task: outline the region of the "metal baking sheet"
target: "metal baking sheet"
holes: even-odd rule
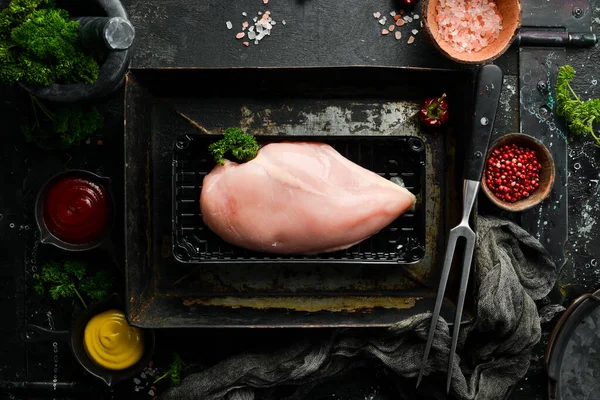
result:
[[[128,74],[126,88],[125,185],[128,318],[133,325],[144,327],[288,327],[387,326],[407,317],[433,308],[447,232],[461,218],[463,143],[469,131],[473,92],[473,75],[467,71],[434,70],[394,68],[351,67],[341,68],[134,70]],[[287,262],[180,263],[173,255],[172,183],[174,145],[182,135],[220,135],[225,128],[236,126],[261,137],[284,138],[311,137],[318,141],[351,138],[359,141],[416,138],[423,143],[424,182],[419,200],[424,219],[424,247],[416,262],[393,262],[374,265],[368,261],[338,264]],[[447,128],[436,132],[422,131],[417,118],[418,106],[424,97],[446,92],[451,103],[451,121]],[[454,308],[452,302],[445,300],[441,315],[452,317]],[[454,298],[455,282],[453,275],[449,284],[448,298]],[[466,309],[464,321],[471,319]]]

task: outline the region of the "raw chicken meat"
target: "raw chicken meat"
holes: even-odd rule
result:
[[[329,145],[320,143],[296,143],[284,142],[268,144],[259,151],[257,157],[247,163],[239,164],[226,160],[224,165],[218,165],[204,178],[200,201],[201,212],[206,225],[225,241],[246,249],[276,254],[315,254],[346,249],[377,233],[413,206],[416,197],[406,189],[346,159]]]

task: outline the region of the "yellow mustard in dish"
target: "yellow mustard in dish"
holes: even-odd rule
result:
[[[88,356],[93,362],[102,367],[111,370],[122,370],[132,366],[139,361],[143,354],[144,350],[143,332],[140,328],[133,327],[128,324],[124,313],[116,309],[112,309],[96,315],[87,323],[84,333],[84,347]]]

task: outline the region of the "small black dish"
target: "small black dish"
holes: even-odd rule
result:
[[[67,251],[84,251],[96,248],[104,244],[110,236],[114,224],[115,216],[115,202],[110,185],[111,181],[109,177],[103,177],[85,170],[72,169],[63,171],[50,178],[41,188],[37,196],[35,206],[35,217],[40,234],[40,242],[46,244],[50,244]],[[49,230],[44,220],[43,214],[46,195],[51,184],[66,176],[80,177],[101,185],[105,189],[111,205],[111,210],[110,219],[106,231],[102,237],[95,241],[83,244],[77,244],[69,243],[54,236]]]
[[[137,376],[150,362],[154,353],[155,339],[154,331],[151,329],[144,329],[144,353],[140,360],[134,365],[126,369],[118,371],[110,370],[101,367],[97,365],[88,357],[84,347],[84,336],[85,328],[90,319],[96,315],[105,311],[113,309],[124,310],[124,305],[118,294],[113,294],[106,299],[92,305],[83,312],[74,322],[71,331],[52,331],[39,326],[30,324],[26,326],[22,334],[23,340],[27,343],[36,343],[45,341],[66,343],[71,347],[73,354],[78,362],[85,371],[104,382],[107,386],[112,387],[126,380]]]

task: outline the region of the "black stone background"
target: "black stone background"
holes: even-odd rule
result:
[[[105,126],[95,139],[71,151],[44,151],[23,141],[18,127],[28,106],[26,95],[19,88],[0,88],[0,317],[0,388],[5,388],[10,382],[35,381],[52,383],[56,366],[57,382],[77,382],[91,385],[92,393],[83,393],[81,397],[150,398],[150,385],[136,393],[134,382],[127,382],[111,394],[95,381],[85,378],[65,344],[58,344],[55,364],[52,343],[45,343],[25,346],[20,339],[20,330],[25,323],[33,323],[48,327],[50,318],[56,330],[66,330],[80,309],[71,302],[53,302],[31,294],[32,270],[45,260],[63,255],[52,247],[36,245],[37,232],[32,210],[38,188],[47,178],[65,168],[84,168],[111,177],[117,192],[123,185],[123,90],[98,103],[106,118]],[[370,14],[375,11],[391,10],[393,2],[329,2],[314,0],[271,0],[269,8],[277,20],[286,19],[287,27],[277,26],[272,35],[255,47],[245,49],[233,37],[236,31],[224,31],[224,20],[241,21],[241,11],[252,13],[264,8],[259,0],[239,2],[155,0],[128,0],[125,4],[137,29],[137,39],[132,68],[204,66],[209,67],[327,65],[392,65],[457,68],[439,56],[424,42],[421,32],[412,46],[396,44],[394,40],[380,40],[380,27]],[[600,149],[595,149],[590,140],[578,139],[569,144],[569,240],[566,246],[567,261],[560,271],[559,282],[565,307],[578,296],[600,288],[600,236],[597,225],[600,220],[599,183]],[[169,330],[158,332],[155,365],[162,368],[168,365],[172,351],[179,351],[187,361],[206,367],[242,350],[266,350],[286,343],[299,336],[312,336],[318,333],[304,330],[286,330],[287,337],[281,332],[270,330]],[[324,385],[311,397],[317,399],[394,399],[394,382],[382,371],[358,371],[350,376]],[[495,129],[501,132],[518,131],[518,69],[516,48],[512,49],[498,61],[506,76],[503,98],[503,106]],[[596,47],[592,49],[568,50],[568,61],[578,71],[575,86],[586,97],[600,97],[598,65],[600,53]],[[528,376],[514,389],[511,399],[544,399],[546,395],[543,355],[548,336],[553,326],[553,322],[544,324],[543,340],[536,348]],[[0,398],[47,398],[21,392],[0,390]],[[600,0],[594,0],[592,10],[596,34],[600,15]],[[109,262],[96,252],[83,256],[101,266]],[[117,225],[112,239],[122,244],[122,226]],[[515,96],[506,87],[506,83],[517,87]],[[121,266],[114,266],[117,276],[121,271]],[[117,246],[121,260],[123,247]],[[412,387],[414,381],[400,383]],[[157,388],[156,394],[165,389],[164,385]]]

